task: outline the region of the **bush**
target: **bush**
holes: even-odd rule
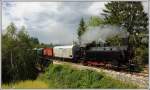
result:
[[[134,63],[135,61],[137,65],[136,70],[141,71],[142,71],[145,64],[148,64],[148,48],[144,47],[139,47],[135,49],[134,52],[134,59],[133,57]]]
[[[43,80],[47,83],[49,84],[49,88],[136,88],[136,86],[132,84],[128,84],[111,78],[106,76],[104,73],[99,73],[89,70],[80,70],[72,69],[70,66],[66,65],[50,65],[49,68],[47,68],[46,72],[37,79],[42,80]]]

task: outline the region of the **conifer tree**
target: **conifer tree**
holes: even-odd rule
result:
[[[85,23],[83,17],[80,21],[80,22],[77,34],[78,34],[79,45],[80,43],[80,46],[82,42],[81,41],[81,37],[84,33],[86,30],[86,28]]]
[[[114,25],[112,24],[118,25],[124,28],[125,31],[126,29],[129,35],[128,36],[128,45],[130,48],[130,52],[132,53],[134,48],[137,47],[139,47],[141,39],[141,34],[146,33],[148,33],[148,18],[147,13],[145,13],[141,2],[139,1],[112,1],[106,4],[105,5],[106,9],[102,10],[104,11],[103,15],[105,16],[105,22],[106,24],[110,24]],[[131,57],[133,57],[132,55]]]

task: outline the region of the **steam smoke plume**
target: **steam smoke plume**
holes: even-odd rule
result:
[[[105,43],[105,42],[108,37],[112,37],[118,34],[121,34],[122,38],[123,36],[124,38],[126,33],[124,29],[123,31],[122,28],[117,26],[107,25],[101,25],[103,26],[93,27],[89,27],[87,31],[81,36],[82,44],[84,44],[92,42],[92,41],[101,42]]]

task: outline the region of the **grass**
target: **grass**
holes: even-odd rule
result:
[[[29,80],[17,82],[13,84],[2,84],[2,88],[97,88],[108,89],[115,88],[113,89],[123,88],[121,89],[130,88],[138,88],[137,86],[130,83],[121,82],[121,81],[113,79],[113,78],[107,76],[103,73],[99,73],[94,71],[88,70],[79,70],[71,68],[69,65],[51,65],[46,69],[45,73],[39,75],[37,79],[33,81]]]
[[[46,82],[47,83],[48,83],[49,88],[137,88],[137,86],[130,83],[121,82],[121,81],[113,79],[112,78],[107,76],[103,73],[99,73],[94,71],[88,70],[78,70],[74,69],[67,65],[50,65],[48,69],[47,69],[45,73],[40,76],[39,76],[38,80],[42,80]]]
[[[2,88],[19,88],[17,89],[21,88],[19,89],[24,88],[33,88],[31,89],[38,88],[48,88],[48,85],[46,83],[39,80],[32,81],[30,80],[25,80],[27,81],[22,81],[12,84],[2,84]]]

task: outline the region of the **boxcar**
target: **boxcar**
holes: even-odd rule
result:
[[[66,58],[71,59],[73,58],[73,45],[69,45],[65,46],[55,46],[53,49],[54,53],[54,57],[62,58]]]
[[[53,48],[44,48],[43,51],[43,56],[49,57],[53,57]]]

